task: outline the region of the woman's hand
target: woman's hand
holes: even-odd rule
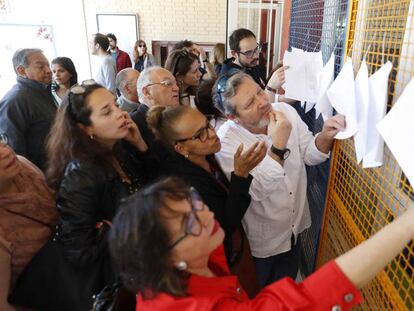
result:
[[[126,118],[128,130],[128,134],[124,139],[136,147],[139,151],[144,152],[148,151],[148,147],[141,135],[141,134],[137,126],[133,120],[132,120],[127,112],[123,112],[125,118]]]
[[[257,166],[264,158],[267,152],[267,147],[265,143],[261,141],[258,141],[246,151],[242,154],[243,148],[243,143],[239,146],[234,156],[234,175],[246,178],[249,174],[251,170]]]

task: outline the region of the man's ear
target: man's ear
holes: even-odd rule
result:
[[[150,92],[148,87],[146,86],[142,88],[142,92],[144,96],[150,99],[152,99],[152,97],[151,92]]]
[[[237,58],[238,56],[238,55],[237,51],[233,50],[229,51],[231,52],[232,57]]]
[[[17,67],[16,70],[18,75],[22,77],[27,78],[26,72],[26,68],[23,66],[21,65]]]

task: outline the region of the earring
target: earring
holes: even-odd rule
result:
[[[184,156],[187,160],[189,156],[189,154],[186,154]]]
[[[185,271],[187,268],[188,267],[186,262],[184,261],[179,261],[176,265],[176,269],[180,271]]]
[[[94,135],[92,134],[89,136],[92,141],[94,139]]]

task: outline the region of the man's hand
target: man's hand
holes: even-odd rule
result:
[[[249,174],[251,170],[257,166],[263,159],[265,156],[267,151],[267,147],[265,143],[258,141],[246,151],[242,154],[243,148],[243,144],[240,145],[234,155],[234,175],[246,178]]]
[[[326,154],[330,151],[334,138],[338,133],[340,131],[346,128],[345,116],[338,114],[326,120],[320,133],[317,137],[315,143],[318,150]]]
[[[282,66],[274,72],[268,82],[267,86],[268,86],[276,90],[280,88],[285,82],[285,70],[286,70],[290,67],[288,66]]]
[[[268,134],[271,137],[273,146],[279,149],[285,149],[289,138],[292,127],[290,121],[286,118],[285,114],[279,111],[273,111],[269,113],[269,117]]]

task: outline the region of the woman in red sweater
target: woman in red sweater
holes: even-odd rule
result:
[[[226,262],[222,245],[224,234],[213,214],[202,201],[195,190],[187,187],[180,179],[169,178],[150,186],[131,197],[119,211],[113,222],[113,226],[109,236],[110,249],[125,286],[137,294],[136,310],[175,310],[179,311],[220,310],[347,310],[363,300],[358,290],[376,275],[391,259],[397,255],[414,235],[414,208],[411,208],[404,214],[366,241],[343,255],[325,265],[298,285],[291,278],[285,278],[266,287],[251,301],[240,287],[236,277],[230,275]]]

